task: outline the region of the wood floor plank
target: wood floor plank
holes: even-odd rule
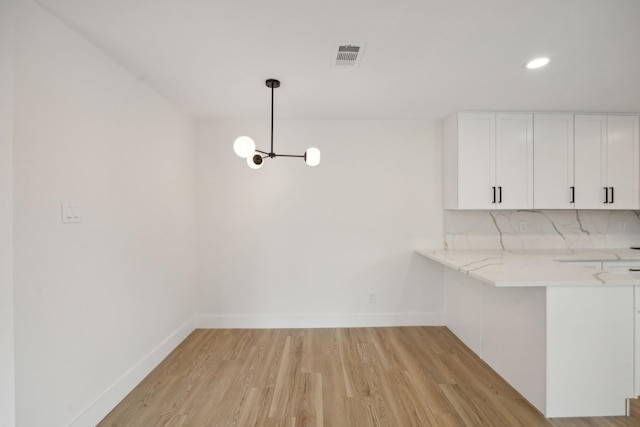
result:
[[[352,383],[353,372],[348,368],[352,365],[349,363],[356,359],[350,359],[347,351],[350,349],[351,345],[345,344],[346,338],[342,330],[338,329],[336,338],[340,357],[340,364],[344,382],[345,387],[346,397],[354,397],[354,386]],[[353,367],[357,369],[358,365],[357,362]]]
[[[348,394],[340,351],[338,347],[337,339],[337,331],[333,330],[331,333],[323,336],[323,342],[330,350],[323,354],[320,372],[323,378],[322,385],[323,417],[327,425],[335,426],[340,425],[342,418],[342,401]]]
[[[484,417],[484,414],[476,412],[474,406],[461,391],[457,384],[442,384],[441,387],[445,395],[455,409],[457,413],[463,421],[465,426],[489,427],[493,427],[489,420]],[[501,425],[497,423],[494,425]]]
[[[295,380],[291,392],[291,403],[290,408],[287,412],[291,413],[295,421],[293,425],[316,426],[318,417],[316,411],[316,398],[315,396],[316,388],[314,384],[316,378],[310,373],[300,372],[295,375]]]
[[[517,411],[516,413],[500,410],[503,406],[508,405],[515,406],[520,400],[518,395],[511,396],[511,398],[506,397],[497,391],[493,384],[481,381],[482,376],[476,374],[472,367],[461,361],[458,354],[451,354],[446,358],[445,362],[450,369],[460,373],[466,380],[457,382],[458,389],[470,402],[476,412],[486,412],[484,417],[502,425],[506,425],[515,427],[529,425],[526,420],[519,419],[524,411]],[[538,412],[534,409],[528,413],[534,415]]]
[[[394,411],[392,406],[395,400],[395,396],[387,394],[391,387],[386,382],[388,370],[384,369],[384,363],[379,360],[374,343],[362,343],[358,345],[360,357],[359,363],[362,367],[362,372],[365,379],[368,384],[368,395],[366,401],[369,406],[369,411],[376,425],[396,425],[399,418]]]
[[[260,335],[256,341],[257,346],[264,346],[265,351],[264,360],[261,369],[258,370],[254,379],[254,385],[257,387],[274,387],[276,382],[281,363],[287,336],[283,330],[266,330]]]
[[[279,416],[283,412],[281,408],[286,405],[286,400],[289,394],[289,387],[294,379],[295,367],[292,361],[292,343],[293,337],[289,336],[286,339],[279,370],[274,389],[274,397],[272,400],[269,413],[269,417]]]
[[[476,426],[537,427],[623,427],[640,426],[640,401],[631,402],[632,417],[565,418],[546,419],[529,403],[445,327],[235,330],[195,330],[101,422],[99,426],[147,426],[282,427],[286,426],[341,427],[397,426],[444,427]]]

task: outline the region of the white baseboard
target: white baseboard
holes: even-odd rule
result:
[[[251,314],[225,315],[198,313],[196,320],[197,328],[229,328],[234,329],[249,328],[253,329],[272,328],[312,328],[345,327],[376,327],[399,326],[444,326],[444,313],[418,312],[409,312],[407,313],[339,313],[317,314]]]
[[[173,350],[195,329],[196,321],[195,315],[178,328],[148,354],[132,367],[100,396],[91,404],[74,420],[68,425],[71,427],[83,427],[95,426],[99,422]]]

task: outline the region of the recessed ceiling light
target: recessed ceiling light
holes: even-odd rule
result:
[[[529,69],[535,69],[540,68],[548,64],[549,62],[549,58],[545,57],[541,57],[528,61],[525,65],[525,67]]]

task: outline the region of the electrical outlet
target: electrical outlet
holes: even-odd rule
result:
[[[520,224],[520,232],[525,232],[527,231],[528,223],[524,221],[521,221]]]
[[[375,292],[371,292],[370,294],[369,292],[369,296],[368,300],[369,304],[372,304],[376,302],[376,294]]]
[[[626,223],[624,221],[620,221],[619,224],[619,231],[625,231],[626,229]]]

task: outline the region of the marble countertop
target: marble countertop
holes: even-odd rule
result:
[[[418,254],[484,282],[499,287],[566,286],[572,285],[591,286],[613,285],[618,286],[640,285],[640,277],[622,274],[608,273],[582,267],[567,261],[616,261],[622,263],[626,261],[640,263],[640,250],[624,249],[593,249],[557,250],[519,250],[515,251],[489,250],[416,250]]]

